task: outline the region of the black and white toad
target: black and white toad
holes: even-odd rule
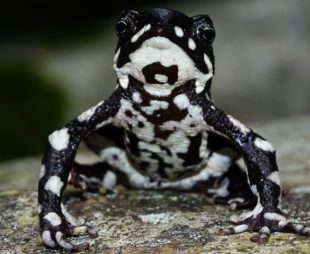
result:
[[[70,250],[81,250],[88,247],[88,243],[76,245],[69,242],[66,237],[86,233],[94,235],[94,230],[86,225],[80,225],[66,210],[62,202],[62,194],[68,183],[85,191],[94,191],[104,188],[111,190],[119,184],[132,188],[192,191],[205,193],[216,202],[229,205],[231,209],[253,206],[253,210],[231,218],[235,226],[224,230],[224,234],[234,234],[249,231],[259,232],[255,241],[266,242],[273,231],[288,232],[310,236],[310,229],[302,225],[297,225],[287,221],[281,210],[281,188],[274,147],[262,137],[231,116],[226,114],[214,105],[211,98],[210,88],[215,69],[212,44],[215,37],[215,31],[211,18],[205,14],[189,17],[179,12],[165,9],[155,9],[142,12],[131,10],[123,12],[116,25],[118,40],[114,62],[114,67],[117,77],[117,85],[111,96],[83,113],[60,129],[53,132],[48,138],[48,142],[42,164],[39,183],[39,214],[42,239],[47,246],[54,248],[59,247]],[[74,161],[78,146],[84,140],[87,146],[101,157],[101,162],[94,165],[81,165]],[[246,169],[241,169],[235,162],[242,157],[246,164]]]

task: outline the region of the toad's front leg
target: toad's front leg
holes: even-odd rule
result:
[[[287,221],[281,210],[281,190],[279,174],[275,154],[275,150],[270,143],[235,119],[214,106],[209,100],[202,96],[196,99],[193,103],[201,107],[203,112],[203,118],[210,130],[229,139],[239,150],[247,166],[247,175],[251,190],[257,198],[257,204],[253,211],[244,213],[239,217],[233,217],[231,221],[239,225],[223,231],[226,234],[233,234],[248,231],[254,231],[260,233],[250,239],[262,243],[268,241],[269,237],[272,232],[287,232],[310,236],[310,228],[302,225],[297,225]]]
[[[92,131],[106,124],[110,123],[119,109],[120,91],[116,90],[108,100],[100,103],[96,106],[91,108],[69,123],[63,128],[52,133],[49,137],[45,153],[43,158],[38,189],[39,215],[40,225],[42,232],[42,239],[47,246],[54,248],[61,247],[70,250],[81,250],[87,248],[88,244],[75,245],[67,241],[65,237],[79,234],[88,233],[94,236],[94,232],[89,226],[82,226],[74,220],[72,216],[67,212],[62,204],[62,194],[67,184],[69,174],[73,165],[74,158],[78,147],[83,138]]]

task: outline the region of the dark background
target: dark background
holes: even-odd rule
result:
[[[189,15],[209,13],[214,21],[217,32],[217,37],[214,43],[216,62],[216,75],[213,82],[214,103],[245,123],[289,117],[293,115],[310,114],[309,70],[310,48],[310,21],[307,13],[310,9],[310,1],[306,0],[279,0],[191,1],[83,1],[15,1],[1,2],[0,11],[0,114],[1,118],[0,131],[0,161],[42,153],[47,135],[56,128],[60,127],[75,116],[108,95],[113,89],[115,78],[112,66],[112,61],[116,39],[114,32],[114,25],[121,10],[128,8],[142,9],[156,7],[165,7],[177,9]]]

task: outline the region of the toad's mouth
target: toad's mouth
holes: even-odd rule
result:
[[[144,76],[147,83],[152,84],[163,84],[167,83],[171,85],[173,85],[178,79],[178,66],[176,65],[172,65],[167,67],[162,65],[160,62],[155,62],[153,63],[148,65],[144,67],[143,66],[142,72]]]

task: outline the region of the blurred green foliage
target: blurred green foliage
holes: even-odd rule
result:
[[[40,72],[38,67],[25,61],[16,61],[12,62],[2,62],[0,65],[0,114],[1,118],[0,131],[0,138],[1,142],[0,151],[0,161],[22,156],[31,155],[37,153],[42,153],[43,149],[48,133],[58,126],[64,119],[64,115],[67,102],[64,94],[55,82],[46,77]]]

